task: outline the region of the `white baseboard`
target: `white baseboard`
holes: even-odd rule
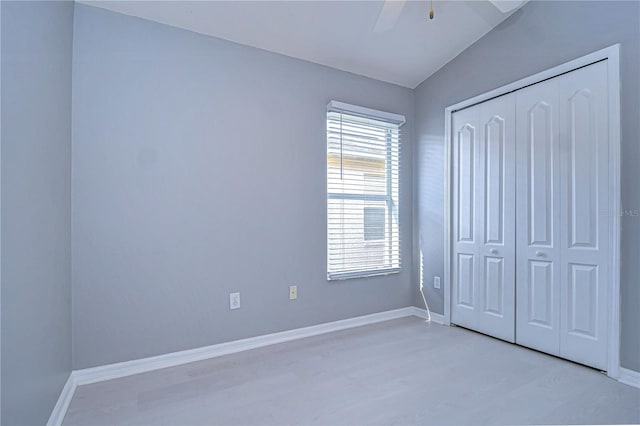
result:
[[[82,385],[114,379],[203,360],[294,340],[394,319],[415,315],[413,306],[342,320],[260,336],[239,340],[151,357],[74,371],[73,376],[77,385]]]
[[[413,315],[423,319],[428,320],[435,323],[445,325],[444,316],[440,314],[428,311],[424,309],[416,307],[413,307],[414,312]]]
[[[47,423],[47,426],[61,426],[75,391],[77,385],[74,378],[74,372],[71,372],[63,388],[56,404]]]
[[[430,313],[431,319],[431,321],[436,323],[438,324],[445,325],[445,320],[444,315],[432,312]]]
[[[636,388],[640,388],[640,372],[639,372],[621,367],[619,369],[619,374],[618,381],[622,383]]]
[[[412,306],[413,311],[413,315],[419,318],[427,320],[429,319],[428,311],[424,309],[420,308],[414,306],[413,308]]]

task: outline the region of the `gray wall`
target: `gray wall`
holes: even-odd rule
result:
[[[1,177],[2,313],[1,347],[2,417],[2,425],[45,424],[71,370],[71,281],[70,258],[71,67],[73,2],[10,2],[2,1],[1,86],[2,140],[1,153]]]
[[[444,275],[443,181],[444,173],[444,111],[445,107],[616,43],[621,43],[622,115],[622,197],[623,209],[634,210],[640,209],[640,192],[637,187],[640,180],[640,144],[637,139],[640,132],[639,84],[640,66],[640,2],[548,2],[536,1],[529,3],[421,84],[415,91],[415,122],[416,218],[418,238],[414,247],[414,257],[418,259],[420,247],[425,257],[425,277],[428,300],[433,311],[443,313],[443,290],[434,290],[432,285],[433,275]],[[640,217],[622,217],[621,280],[622,333],[621,362],[623,366],[640,372],[640,261]],[[421,299],[414,291],[414,303],[418,306],[424,305]],[[414,277],[419,277],[418,261],[415,261]]]
[[[326,169],[325,106],[333,99],[412,116],[413,92],[404,88],[198,34],[77,4],[74,30],[72,194],[73,226],[73,343],[74,369],[128,360],[382,311],[411,305],[412,139],[410,121],[404,128],[401,211],[404,271],[391,276],[336,282],[326,281]],[[229,311],[229,292],[241,291],[242,308]],[[288,285],[298,284],[298,301],[288,301]]]

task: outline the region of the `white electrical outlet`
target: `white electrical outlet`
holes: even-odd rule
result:
[[[230,309],[232,310],[240,308],[240,294],[241,293],[238,292],[234,293],[230,293],[229,298]]]
[[[290,289],[289,296],[290,300],[294,300],[297,299],[297,286],[293,285],[294,286],[289,286],[289,291]]]
[[[434,276],[434,280],[433,284],[435,289],[440,289],[440,277],[438,276]]]

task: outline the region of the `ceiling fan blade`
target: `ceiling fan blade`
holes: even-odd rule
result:
[[[406,2],[406,0],[385,0],[379,15],[376,23],[374,27],[374,32],[384,32],[388,31],[394,27],[399,17]]]
[[[503,13],[507,13],[512,11],[524,5],[529,0],[489,0],[493,5]]]

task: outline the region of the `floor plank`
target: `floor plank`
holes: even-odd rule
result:
[[[585,424],[640,423],[640,390],[619,383],[592,369],[463,329],[426,323],[414,317],[396,320],[318,336],[115,380],[77,387],[63,425],[269,425],[292,424],[318,425],[459,424]]]

